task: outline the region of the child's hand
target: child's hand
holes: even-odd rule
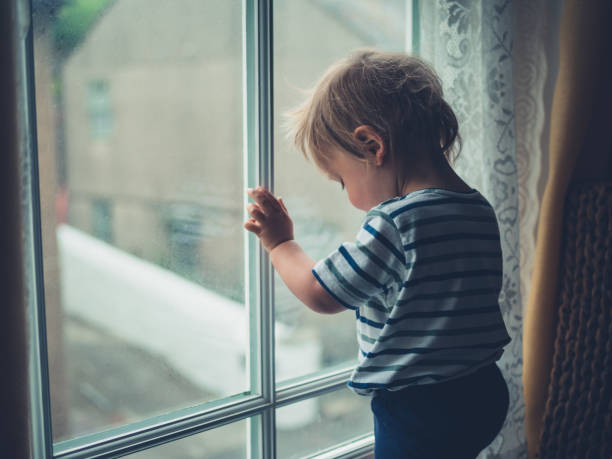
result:
[[[255,201],[255,204],[251,203],[247,206],[247,211],[251,217],[244,225],[245,229],[252,232],[258,236],[265,250],[269,252],[275,247],[283,242],[293,239],[293,223],[281,198],[277,198],[264,188],[260,186],[255,189],[248,189],[247,192],[251,198]]]

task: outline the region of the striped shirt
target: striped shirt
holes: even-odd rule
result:
[[[343,306],[355,311],[358,343],[360,347],[359,360],[348,384],[355,393],[366,395],[377,389],[398,390],[411,385],[436,383],[466,375],[500,358],[504,348],[511,340],[504,324],[498,300],[502,284],[502,257],[499,231],[494,209],[476,189],[466,193],[430,188],[385,201],[368,212],[354,242],[344,243],[327,257],[317,262],[312,271],[319,283]]]

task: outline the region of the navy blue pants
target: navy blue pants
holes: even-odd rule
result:
[[[493,363],[464,377],[440,383],[408,387],[399,391],[377,391],[371,402],[371,407],[374,414],[375,444],[375,459],[406,459],[410,458],[429,459],[474,459],[482,449],[492,442],[501,429],[508,411],[509,397],[507,385],[497,365]]]

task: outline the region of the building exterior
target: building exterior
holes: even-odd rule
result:
[[[242,299],[244,199],[242,185],[243,141],[241,0],[219,2],[192,0],[169,2],[160,0],[114,1],[67,61],[61,74],[65,119],[66,170],[70,200],[70,223],[124,250],[171,269],[237,300]],[[303,99],[300,89],[311,87],[325,67],[352,49],[370,44],[355,23],[341,15],[345,10],[330,7],[334,2],[310,1],[277,2],[275,31],[276,190],[285,197],[297,225],[307,230],[314,219],[323,224],[316,229],[332,234],[327,250],[343,239],[353,237],[363,214],[351,208],[335,183],[328,183],[285,139],[281,128],[283,112]],[[319,247],[318,238],[310,245]]]

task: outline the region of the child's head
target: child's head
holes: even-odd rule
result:
[[[440,80],[432,68],[421,59],[402,53],[395,53],[372,50],[360,50],[330,67],[315,87],[306,103],[293,113],[293,131],[295,145],[306,155],[310,154],[317,165],[325,171],[331,152],[340,150],[362,160],[368,160],[368,139],[358,135],[357,127],[367,126],[377,133],[385,144],[385,148],[394,168],[397,182],[400,187],[410,175],[411,165],[428,155],[434,165],[440,160],[454,161],[455,144],[458,139],[458,123],[453,111],[444,100]]]

